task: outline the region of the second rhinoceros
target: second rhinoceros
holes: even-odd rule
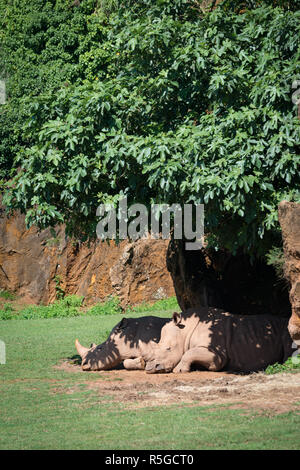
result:
[[[187,372],[191,370],[192,364],[211,371],[218,371],[223,369],[246,372],[262,370],[269,365],[278,362],[283,362],[292,355],[292,340],[287,330],[288,319],[267,315],[241,315],[231,314],[216,308],[202,308],[198,309],[190,309],[180,314],[174,312],[173,319],[162,328],[160,342],[151,344],[152,350],[143,356],[146,363],[145,369],[147,373],[167,372]]]
[[[136,318],[124,318],[114,327],[106,341],[100,345],[92,344],[90,348],[83,347],[76,338],[75,345],[77,350],[82,359],[81,366],[83,370],[107,370],[113,368],[123,362],[125,369],[144,369],[145,363],[142,357],[150,352],[150,343],[155,344],[160,340],[161,331],[162,327],[172,319],[168,318],[162,318],[151,316]]]

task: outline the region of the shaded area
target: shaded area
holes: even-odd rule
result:
[[[147,363],[146,371],[150,373],[171,371],[176,367],[175,371],[189,371],[192,365],[202,366],[206,369],[216,371],[225,369],[230,371],[247,372],[259,371],[276,362],[283,363],[293,354],[292,341],[287,328],[288,319],[269,315],[239,315],[231,314],[219,309],[202,307],[197,309],[188,309],[179,316],[175,315],[173,321],[164,329],[160,343]]]
[[[182,310],[193,307],[208,306],[222,308],[232,313],[243,314],[270,314],[288,317],[292,314],[289,299],[289,284],[278,279],[274,269],[261,259],[252,262],[249,256],[242,254],[234,256],[225,251],[215,251],[204,249],[196,251],[185,250],[184,241],[172,239],[169,244],[167,255],[167,267],[172,277],[178,302]]]

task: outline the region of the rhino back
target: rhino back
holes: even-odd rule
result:
[[[214,352],[218,353],[223,358],[226,370],[249,372],[264,369],[268,365],[277,362],[284,362],[292,353],[292,341],[287,329],[288,319],[269,315],[242,315],[232,314],[216,308],[210,308],[206,309],[202,308],[197,310],[200,321],[192,336],[190,343],[190,347],[203,346]],[[186,311],[187,319],[192,313],[192,311]]]
[[[247,315],[243,316],[233,315],[229,318],[231,323],[226,347],[228,360],[226,368],[232,370],[238,370],[247,372],[260,370],[265,368],[270,364],[277,362],[282,362],[288,357],[287,353],[292,343],[287,330],[288,319],[266,315]]]
[[[143,316],[145,317],[133,318],[125,318],[120,321],[113,329],[111,335],[117,333],[119,334],[119,338],[130,348],[138,348],[140,343],[147,344],[151,341],[159,342],[161,334],[161,329],[166,323],[170,321],[170,318],[164,318],[152,316]]]
[[[140,320],[136,334],[140,341],[146,344],[152,340],[158,343],[161,337],[161,330],[163,326],[171,320],[170,318],[164,318],[152,316],[146,316],[139,319]]]

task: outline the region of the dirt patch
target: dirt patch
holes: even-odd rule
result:
[[[120,381],[124,385],[147,384],[151,386],[154,385],[159,385],[166,382],[179,383],[187,381],[187,382],[191,382],[199,380],[210,380],[216,378],[233,376],[231,377],[237,377],[237,375],[226,372],[193,371],[195,372],[183,373],[177,375],[173,373],[159,374],[148,374],[144,371],[130,371],[123,368],[106,371],[91,371],[85,372],[81,370],[80,366],[72,361],[64,361],[54,368],[61,370],[78,373],[84,377],[90,375],[99,376],[99,383],[105,381]]]
[[[149,375],[142,371],[115,370],[96,372],[83,372],[79,366],[66,361],[58,365],[57,369],[78,373],[81,379],[88,389],[96,390],[99,397],[109,396],[109,401],[115,401],[131,408],[148,407],[165,405],[186,404],[191,406],[228,405],[246,410],[252,408],[268,414],[281,413],[289,411],[300,412],[300,373],[285,373],[268,376],[261,372],[245,375],[241,375],[224,372],[197,371],[175,375],[174,373]],[[99,376],[99,380],[85,381],[86,374],[93,374]],[[66,390],[63,393],[72,393],[72,392]]]

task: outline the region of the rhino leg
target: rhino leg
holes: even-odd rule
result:
[[[214,352],[210,351],[205,347],[196,347],[189,350],[183,355],[181,360],[177,366],[173,370],[174,373],[189,372],[193,363],[196,363],[208,370],[213,371],[219,371],[224,367],[225,363],[225,359],[218,354]]]
[[[145,362],[143,358],[141,357],[137,357],[139,358],[131,359],[127,359],[123,361],[123,366],[124,364],[125,369],[130,370],[144,370],[145,368]]]

